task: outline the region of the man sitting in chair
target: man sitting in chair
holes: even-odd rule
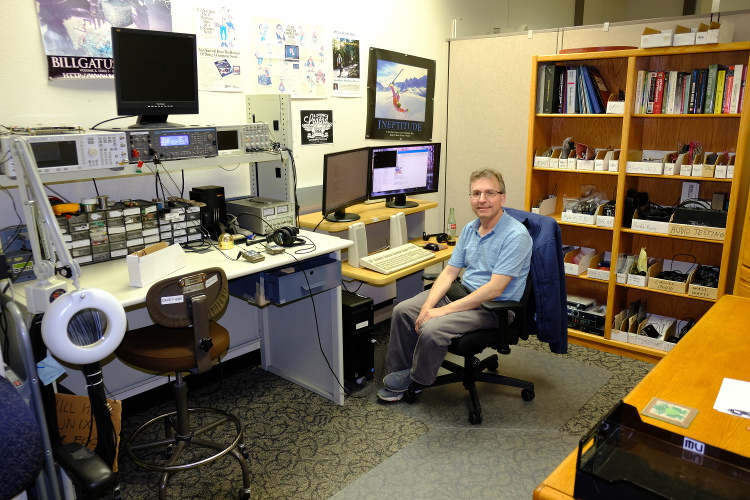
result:
[[[521,300],[530,266],[532,247],[532,240],[525,226],[504,212],[503,207],[506,199],[504,182],[501,173],[491,169],[473,171],[470,178],[470,197],[472,209],[478,218],[464,227],[450,259],[430,289],[396,305],[392,314],[390,338],[385,369],[384,387],[378,392],[378,397],[385,401],[399,401],[413,382],[427,387],[434,382],[452,339],[470,331],[497,327],[497,315],[481,308],[481,302],[492,300]],[[461,282],[464,287],[454,282],[464,268]],[[511,311],[509,321],[514,318]]]

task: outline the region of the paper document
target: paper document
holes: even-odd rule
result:
[[[750,419],[750,382],[724,378],[721,388],[714,405],[714,409],[726,413]]]

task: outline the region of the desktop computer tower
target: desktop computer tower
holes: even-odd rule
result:
[[[207,205],[200,208],[201,224],[208,233],[212,239],[216,240],[222,232],[222,225],[226,225],[227,217],[226,203],[223,186],[208,185],[206,186],[195,187],[189,191],[190,200],[201,202]]]
[[[342,321],[344,368],[344,378],[346,382],[357,384],[363,378],[372,380],[374,373],[374,305],[372,299],[342,289]]]

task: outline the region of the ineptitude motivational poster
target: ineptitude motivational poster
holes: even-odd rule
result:
[[[435,61],[423,58],[371,47],[369,57],[368,85],[367,89],[368,107],[366,138],[371,139],[420,140],[431,141],[434,101],[435,71]]]

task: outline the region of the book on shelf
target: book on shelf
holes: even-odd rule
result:
[[[590,74],[593,79],[600,98],[601,103],[606,112],[606,106],[610,96],[612,93],[609,89],[601,73],[596,66],[589,66],[588,69]]]
[[[677,104],[677,91],[678,71],[669,71],[665,80],[667,83],[665,92],[667,96],[666,99],[666,106],[665,113],[670,114],[674,114],[676,113],[675,109]]]
[[[743,68],[742,78],[741,82],[739,98],[738,107],[738,113],[741,113],[743,105],[747,74],[748,70],[748,66],[746,64]]]
[[[577,96],[580,102],[579,108],[581,114],[588,114],[592,113],[589,99],[588,94],[586,91],[585,84],[582,67],[579,66],[578,68],[577,83],[578,81],[577,90]]]
[[[700,74],[700,69],[696,68],[693,72],[690,78],[690,86],[687,111],[684,111],[688,114],[692,114],[695,113],[695,99],[698,83],[698,77]]]
[[[544,102],[542,108],[542,113],[553,113],[557,112],[558,103],[560,98],[558,87],[563,68],[555,64],[548,64],[544,69]]]
[[[589,106],[589,112],[596,114],[603,114],[605,110],[598,88],[591,72],[592,67],[586,66],[581,66],[581,70],[583,77],[584,87],[584,91],[586,95],[586,99]]]
[[[716,82],[718,71],[718,64],[710,64],[708,68],[707,82],[703,109],[703,113],[712,115],[715,101],[716,89]]]
[[[577,113],[579,112],[577,96],[577,68],[574,66],[568,66],[566,70],[566,113]]]
[[[730,106],[732,92],[734,77],[734,72],[735,66],[733,65],[728,67],[726,74],[724,94],[724,99],[721,113],[728,113]]]
[[[713,113],[718,114],[722,113],[722,110],[724,98],[726,75],[727,68],[722,66],[718,68],[717,74],[716,91],[714,103]]]
[[[736,64],[734,71],[734,77],[735,77],[732,89],[732,93],[729,106],[729,113],[738,113],[739,107],[739,103],[743,77],[744,69],[744,65]]]
[[[662,107],[664,95],[665,76],[665,72],[661,71],[657,72],[655,84],[654,97],[653,107],[652,112],[654,114],[662,114]]]
[[[645,107],[645,113],[649,114],[653,114],[653,108],[655,96],[656,84],[657,72],[651,70],[646,81],[646,88],[644,89]]]
[[[536,106],[536,113],[543,113],[544,93],[545,86],[546,66],[548,65],[540,64],[537,69],[537,83]]]
[[[700,68],[698,75],[698,82],[696,86],[696,100],[694,112],[695,114],[699,114],[703,112],[706,92],[707,86],[707,82],[708,68]]]
[[[647,72],[644,70],[639,70],[637,73],[635,101],[634,106],[635,106],[634,111],[635,114],[643,114],[643,107],[642,105],[644,89],[644,84]]]

